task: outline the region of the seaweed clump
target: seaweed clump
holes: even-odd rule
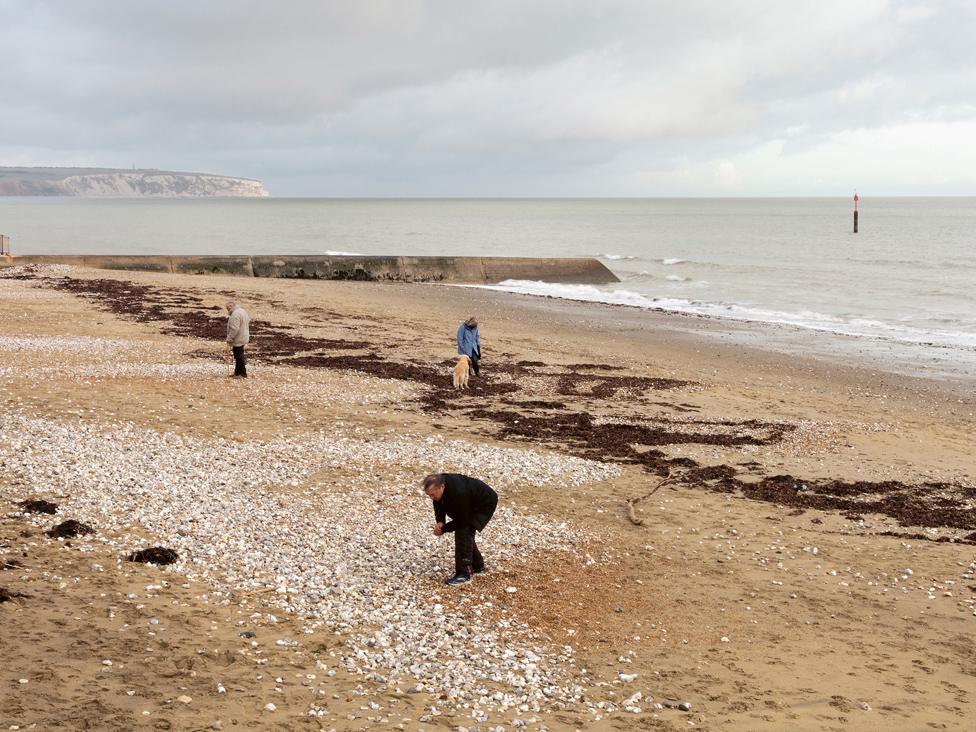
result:
[[[22,501],[18,504],[25,513],[40,513],[53,515],[57,512],[58,504],[42,499],[31,499]]]
[[[55,526],[45,533],[52,538],[73,538],[82,535],[87,535],[95,533],[94,528],[89,525],[73,519],[70,519]]]
[[[130,554],[126,557],[128,561],[160,565],[167,565],[175,563],[178,559],[178,555],[176,551],[170,548],[158,547],[150,547]]]

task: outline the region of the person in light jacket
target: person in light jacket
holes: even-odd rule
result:
[[[432,500],[435,514],[435,526],[433,532],[436,537],[453,531],[455,540],[455,574],[445,580],[445,584],[456,585],[468,582],[474,574],[485,572],[485,563],[476,543],[476,532],[482,531],[491,519],[497,507],[498,495],[493,489],[482,481],[462,474],[436,473],[425,477],[423,483],[424,492]]]
[[[227,334],[226,339],[233,352],[235,364],[234,377],[247,378],[245,354],[244,350],[249,341],[249,314],[234,301],[228,301],[225,306],[229,314],[227,325]]]
[[[458,355],[467,355],[470,361],[472,372],[477,376],[480,372],[480,368],[479,363],[481,358],[480,337],[477,320],[475,316],[471,316],[459,326],[457,333]]]

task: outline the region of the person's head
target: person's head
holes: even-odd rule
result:
[[[225,305],[228,313],[231,313],[237,306],[236,302],[231,300],[232,301],[227,301]]]
[[[438,501],[442,498],[445,488],[445,479],[443,474],[438,473],[426,476],[423,481],[423,491],[434,501]]]
[[[474,328],[478,327],[478,322],[476,316],[471,316],[465,321],[465,325],[470,328]]]

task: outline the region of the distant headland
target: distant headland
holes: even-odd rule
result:
[[[201,197],[267,197],[268,193],[261,181],[250,179],[202,173],[166,171],[155,169],[127,169],[59,167],[0,167],[0,196],[134,197],[184,198]]]

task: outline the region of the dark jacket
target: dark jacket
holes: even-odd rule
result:
[[[458,526],[472,526],[478,531],[483,530],[495,511],[498,500],[497,493],[485,483],[477,479],[460,474],[445,474],[445,490],[440,500],[433,503],[437,523],[444,523],[446,516],[452,517],[452,521],[445,524],[442,530],[446,532],[454,531]]]

